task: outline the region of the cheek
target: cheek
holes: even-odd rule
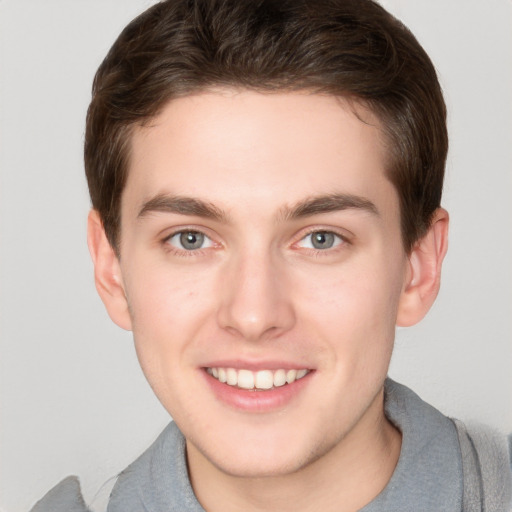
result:
[[[128,273],[129,278],[125,284],[132,322],[135,345],[139,360],[146,376],[167,373],[170,367],[182,363],[182,353],[198,335],[198,331],[206,326],[212,307],[212,290],[214,283],[206,281],[200,273],[183,270],[178,271],[167,266],[159,266],[139,265],[144,271],[134,270]]]
[[[195,381],[193,374],[195,369],[191,363],[190,356],[193,352],[195,340],[200,339],[201,335],[199,331],[208,327],[208,320],[211,316],[211,301],[205,299],[212,296],[208,290],[214,286],[196,273],[169,270],[168,266],[159,266],[139,265],[144,271],[132,271],[126,285],[127,295],[130,308],[136,354],[145,377],[156,395],[171,415],[179,415],[179,411],[189,409],[194,399],[194,389],[183,384]]]
[[[316,271],[309,272],[302,281],[303,285],[298,294],[306,298],[309,305],[318,311],[318,315],[323,316],[321,312],[332,315],[334,310],[343,317],[353,317],[354,321],[350,322],[351,325],[357,325],[355,319],[364,317],[377,319],[378,317],[389,318],[394,316],[400,295],[401,289],[401,274],[397,266],[388,266],[371,264],[363,262],[356,265],[350,265],[338,268],[321,268]]]
[[[202,310],[207,306],[207,297],[211,295],[212,283],[207,281],[201,273],[187,269],[180,269],[174,268],[169,265],[140,265],[140,272],[136,269],[128,274],[129,278],[126,284],[128,301],[136,330],[157,330],[168,325],[187,324],[190,318],[196,315],[200,315]],[[180,332],[176,328],[173,332]]]
[[[391,351],[394,339],[396,318],[401,289],[401,270],[399,265],[387,265],[379,263],[382,259],[375,261],[362,261],[336,269],[320,269],[315,273],[310,273],[303,283],[304,287],[296,293],[300,297],[305,297],[301,305],[303,316],[317,325],[318,330],[323,331],[332,344],[339,350],[344,350],[348,353],[353,353],[354,358],[369,359],[375,354],[387,355]]]

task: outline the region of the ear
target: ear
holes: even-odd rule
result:
[[[419,322],[428,312],[436,298],[440,287],[441,268],[448,244],[448,233],[449,217],[447,211],[442,208],[438,208],[435,213],[429,231],[414,246],[408,258],[406,274],[398,308],[397,321],[398,326],[410,326]]]
[[[91,210],[88,217],[87,242],[94,266],[95,285],[111,319],[119,326],[124,329],[129,330],[132,328],[128,305],[123,282],[119,260],[108,240],[105,233],[102,222],[96,210]]]

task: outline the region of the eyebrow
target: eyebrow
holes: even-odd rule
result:
[[[144,203],[138,214],[137,218],[141,219],[154,212],[169,213],[201,217],[223,222],[227,221],[227,216],[225,212],[211,203],[199,199],[188,197],[168,195],[169,194],[158,194]]]
[[[375,204],[366,198],[349,194],[335,193],[326,195],[314,196],[306,199],[291,207],[286,207],[281,210],[280,214],[285,220],[292,219],[297,219],[310,216],[338,211],[349,210],[361,210],[369,213],[373,215],[380,216],[379,212]]]
[[[374,204],[366,198],[349,194],[334,193],[310,197],[303,200],[290,207],[283,207],[279,212],[279,218],[286,221],[321,214],[352,209],[361,210],[379,216],[378,210]],[[164,194],[158,194],[145,202],[139,212],[137,218],[141,219],[155,212],[170,213],[193,216],[211,219],[221,222],[227,222],[228,216],[223,210],[211,203],[197,198]]]

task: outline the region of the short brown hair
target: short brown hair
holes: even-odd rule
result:
[[[372,0],[167,0],[154,5],[135,19],[123,30],[99,68],[94,80],[92,100],[88,110],[85,143],[85,166],[93,208],[98,210],[111,246],[119,253],[120,205],[129,163],[131,131],[134,126],[142,125],[152,118],[172,99],[219,86],[246,88],[264,92],[305,90],[356,99],[371,109],[380,120],[387,143],[389,158],[387,173],[399,196],[404,247],[408,252],[429,227],[433,213],[440,204],[448,142],[446,126],[446,109],[434,67],[426,53],[408,29]]]

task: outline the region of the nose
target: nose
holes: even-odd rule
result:
[[[287,284],[287,279],[282,267],[268,254],[258,256],[254,254],[240,257],[230,263],[222,277],[220,306],[218,312],[218,322],[222,328],[248,341],[257,341],[277,337],[293,327],[295,323],[295,314],[293,306],[292,290]]]

